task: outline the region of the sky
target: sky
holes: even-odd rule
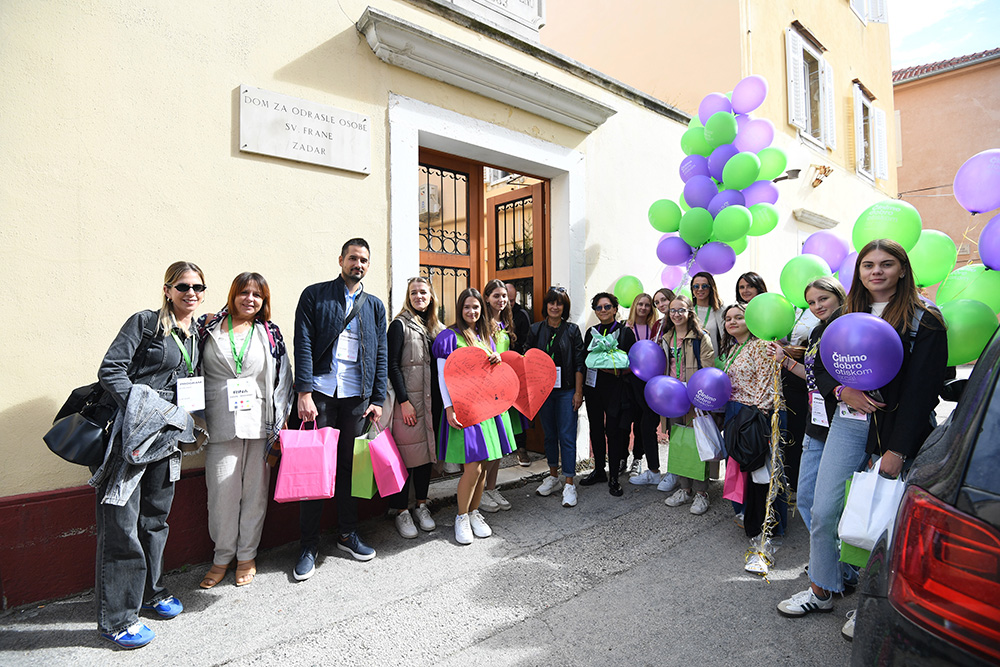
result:
[[[930,63],[1000,47],[1000,0],[888,0],[888,13],[893,69]]]

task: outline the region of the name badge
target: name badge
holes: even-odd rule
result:
[[[360,342],[358,337],[355,333],[345,330],[339,335],[337,343],[336,355],[337,361],[355,362],[358,360],[359,346]]]
[[[185,378],[178,378],[176,389],[178,407],[190,412],[200,411],[205,409],[205,402],[204,381],[204,377],[189,377]]]
[[[596,387],[597,375],[598,371],[596,369],[592,369],[588,368],[586,372],[585,382],[586,386],[591,387]]]
[[[843,402],[838,402],[838,413],[842,418],[855,419],[853,420],[868,421],[868,414],[855,410]]]
[[[825,405],[825,400],[819,392],[814,392],[810,394],[811,402],[811,420],[812,424],[824,427],[829,427],[829,423]]]
[[[252,378],[237,378],[227,380],[227,399],[229,410],[233,412],[247,410],[251,409],[256,399],[256,385]]]
[[[556,366],[556,373],[554,385],[554,389],[560,389],[562,384],[561,377],[561,367]]]

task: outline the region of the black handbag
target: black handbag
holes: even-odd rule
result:
[[[770,428],[770,422],[768,416],[757,407],[744,405],[736,415],[725,424],[725,443],[728,454],[739,464],[741,470],[749,472],[756,470],[765,465],[766,458],[769,452]]]
[[[74,389],[54,419],[53,426],[42,438],[51,451],[69,462],[87,466],[99,466],[103,461],[118,408],[113,396],[107,392],[99,382]],[[143,362],[156,330],[144,328],[143,337],[130,365],[128,376],[134,380],[133,374],[140,366],[139,359]]]

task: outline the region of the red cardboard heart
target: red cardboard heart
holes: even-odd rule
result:
[[[458,421],[466,427],[472,426],[507,411],[513,404],[518,395],[520,383],[516,372],[506,363],[491,364],[487,352],[479,347],[465,347],[454,350],[447,358],[444,369],[444,378]]]
[[[529,419],[533,419],[553,389],[557,374],[555,365],[551,357],[540,349],[532,348],[523,356],[513,351],[508,351],[501,354],[502,360],[513,368],[519,379],[519,394],[512,405]]]

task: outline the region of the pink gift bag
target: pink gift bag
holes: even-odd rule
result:
[[[276,502],[289,502],[330,498],[334,496],[339,430],[328,427],[320,428],[304,429],[304,422],[298,430],[281,430],[279,436],[282,454],[276,484],[274,498]]]
[[[388,429],[380,431],[376,437],[369,442],[369,448],[373,470],[379,495],[384,498],[397,493],[402,490],[407,478],[408,472]],[[375,429],[380,428],[375,423]]]
[[[737,503],[742,503],[743,500],[747,474],[741,471],[738,463],[729,456],[726,463],[726,474],[724,482],[723,497]]]

